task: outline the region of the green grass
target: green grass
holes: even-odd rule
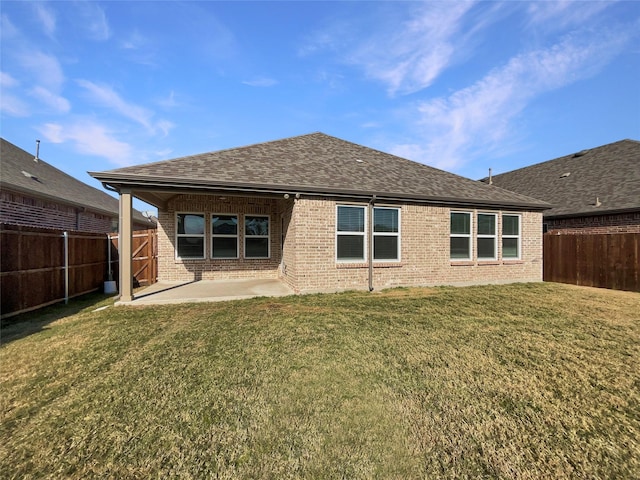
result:
[[[0,354],[0,478],[350,478],[637,478],[640,474],[640,300],[639,294],[550,284],[521,284],[462,288],[398,289],[369,294],[361,292],[141,308],[112,307],[94,311],[113,302],[97,296],[21,317],[2,326]]]

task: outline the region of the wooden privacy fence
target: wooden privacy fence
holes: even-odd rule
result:
[[[117,235],[113,238],[105,234],[85,233],[0,224],[0,294],[1,298],[0,313],[3,318],[39,308],[87,293],[101,290],[104,286],[104,282],[109,279],[109,253],[113,265],[118,266]],[[152,246],[150,250],[140,249],[136,254],[139,258],[134,265],[134,270],[138,275],[133,281],[141,285],[155,283],[157,270],[156,237],[155,229],[150,231],[134,232],[134,253],[137,240],[143,237],[147,239],[139,244],[145,243]],[[113,280],[118,280],[117,268],[113,268]],[[142,251],[146,251],[144,260],[140,260]]]
[[[626,233],[622,234],[602,234],[564,235],[544,234],[544,255],[543,266],[544,270],[543,279],[549,281],[640,292],[640,233]]]

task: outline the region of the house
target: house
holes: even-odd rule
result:
[[[158,207],[158,280],[191,281],[202,279],[280,278],[298,293],[421,285],[532,281],[542,280],[542,211],[549,206],[544,202],[320,133],[314,133],[270,142],[90,174],[120,194],[125,238],[132,195]],[[129,282],[122,282],[121,301],[132,300]],[[122,278],[128,278],[129,266],[121,263]],[[129,257],[124,249],[120,259]]]
[[[117,199],[72,177],[33,155],[5,140],[0,138],[0,223],[85,232],[106,233],[117,231],[119,212],[119,203]],[[133,215],[134,229],[155,228],[155,222],[145,217],[135,209]]]
[[[631,233],[640,232],[640,141],[626,139],[501,174],[492,177],[491,183],[499,187],[549,202],[553,207],[544,212],[544,227],[546,231],[556,234]]]

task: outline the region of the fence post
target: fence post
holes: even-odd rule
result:
[[[69,300],[69,236],[67,231],[63,231],[64,243],[64,277],[65,287],[65,304],[68,304]]]

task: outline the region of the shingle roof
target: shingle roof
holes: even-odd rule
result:
[[[579,216],[626,211],[640,210],[640,142],[627,139],[558,158],[502,174],[493,177],[493,184],[500,187],[549,202],[554,207],[544,213],[545,217],[570,216]]]
[[[36,162],[33,155],[0,137],[0,184],[2,188],[10,189],[29,194],[37,197],[75,206],[82,207],[118,218],[119,213],[119,201],[106,193],[76,179],[40,159]],[[150,223],[137,209],[134,213],[134,219],[139,222]]]
[[[513,206],[535,209],[543,209],[549,206],[544,202],[475,181],[386,153],[320,133],[313,133],[275,141],[102,172],[89,172],[93,177],[113,186],[135,186],[213,189],[217,188],[256,192],[311,193],[330,195],[376,196],[380,198],[504,206]]]

